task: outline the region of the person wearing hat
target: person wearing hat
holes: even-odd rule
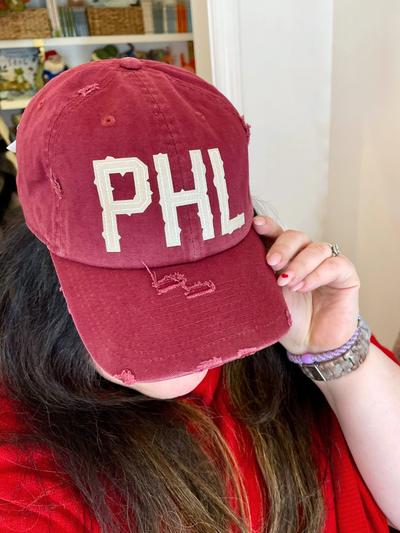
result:
[[[0,422],[0,531],[116,532],[283,533],[382,533],[388,531],[388,521],[399,527],[400,457],[397,451],[400,422],[400,370],[392,354],[378,345],[358,310],[359,281],[354,265],[331,243],[314,243],[305,233],[280,228],[270,217],[255,215],[249,191],[248,149],[249,127],[222,93],[195,75],[175,66],[125,57],[80,65],[52,79],[32,100],[21,119],[16,145],[18,164],[17,187],[25,219],[2,241],[0,255],[0,359],[2,416]]]

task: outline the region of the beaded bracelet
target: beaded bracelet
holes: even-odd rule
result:
[[[315,354],[308,353],[301,355],[297,355],[290,353],[292,352],[287,351],[287,356],[290,361],[294,363],[301,364],[315,364],[313,363],[328,361],[342,355],[348,351],[355,343],[357,339],[359,331],[358,327],[350,340],[345,344],[339,348],[329,351],[319,353]]]

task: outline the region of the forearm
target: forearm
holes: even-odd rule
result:
[[[355,461],[364,480],[382,511],[395,527],[400,528],[400,508],[399,504],[400,492],[400,367],[391,360],[375,345],[371,344],[369,353],[364,363],[354,372],[341,378],[327,382],[316,382],[334,411],[338,419],[347,442]]]

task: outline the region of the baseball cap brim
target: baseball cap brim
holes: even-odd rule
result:
[[[250,228],[249,233],[240,243],[225,251],[195,262],[157,268],[129,269],[115,269],[94,267],[59,257],[52,252],[52,256],[67,304],[79,334],[92,358],[104,371],[127,384],[161,381],[199,372],[251,354],[278,341],[288,332],[291,324],[290,315],[272,269],[266,263],[264,245],[254,229]],[[164,279],[161,291],[156,283]]]

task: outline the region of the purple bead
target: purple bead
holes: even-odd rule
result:
[[[312,364],[314,362],[313,359],[313,354],[309,353],[308,353],[301,355],[301,359],[304,364]]]

